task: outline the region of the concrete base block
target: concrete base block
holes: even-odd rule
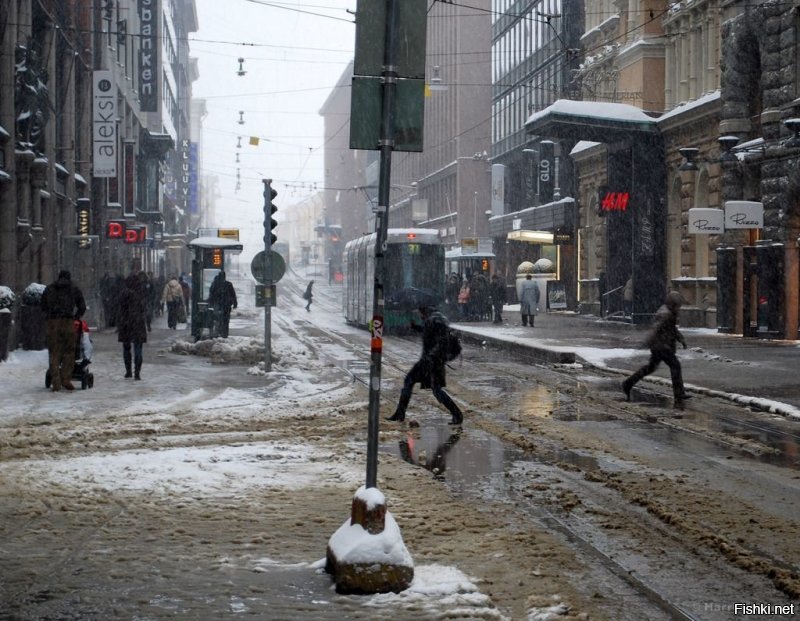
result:
[[[409,587],[414,577],[413,561],[402,540],[398,526],[391,514],[387,511],[384,496],[377,489],[361,487],[352,501],[351,518],[344,523],[330,539],[326,551],[326,571],[332,574],[338,593],[367,594],[403,591]]]

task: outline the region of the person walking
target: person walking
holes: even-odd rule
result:
[[[82,291],[71,280],[71,273],[66,270],[61,270],[56,281],[46,287],[42,295],[40,305],[45,317],[46,342],[48,347],[51,390],[58,391],[62,388],[71,391],[75,389],[71,381],[75,360],[76,337],[74,320],[81,318],[87,309]]]
[[[653,372],[662,361],[670,368],[674,400],[674,408],[682,410],[686,399],[691,397],[685,393],[682,377],[681,365],[676,355],[676,343],[680,342],[686,350],[686,341],[677,326],[678,314],[683,301],[681,295],[675,291],[671,291],[667,296],[665,302],[656,313],[653,329],[646,339],[645,344],[650,350],[650,360],[622,383],[622,387],[626,400],[630,402],[632,388],[639,380]]]
[[[446,382],[447,339],[449,328],[447,319],[433,307],[425,306],[418,309],[424,322],[422,326],[412,322],[411,328],[422,333],[422,351],[420,359],[415,363],[405,377],[399,400],[394,415],[385,419],[394,422],[404,422],[407,408],[411,398],[414,384],[419,383],[423,389],[431,389],[435,398],[451,413],[451,425],[460,425],[463,421],[463,413],[445,390]]]
[[[169,329],[177,329],[179,309],[183,303],[183,290],[176,276],[172,274],[163,289],[162,300],[166,303],[167,311],[167,323]]]
[[[460,316],[462,320],[466,320],[468,317],[468,311],[470,296],[470,287],[468,281],[465,280],[462,284],[457,297]]]
[[[530,323],[530,327],[534,327],[534,321],[538,308],[540,297],[540,291],[537,283],[532,280],[532,274],[527,274],[525,280],[521,283],[520,290],[520,308],[522,325],[526,326]]]
[[[633,279],[631,276],[626,282],[623,289],[623,314],[627,317],[632,317],[634,292],[633,285]]]
[[[124,287],[119,299],[119,309],[117,327],[118,339],[123,345],[123,357],[126,380],[132,377],[136,380],[141,380],[141,369],[143,361],[143,344],[147,342],[148,292],[146,285],[146,278],[141,277],[143,273],[132,272],[124,281]]]
[[[312,302],[313,298],[312,288],[315,280],[311,280],[308,284],[306,289],[303,295],[303,299],[307,300],[307,303],[305,309],[310,312],[310,306]]]
[[[505,280],[498,274],[493,274],[491,281],[491,296],[494,313],[493,323],[502,323],[502,313],[503,307],[506,301],[506,289]]]
[[[231,282],[226,280],[226,276],[224,271],[220,271],[215,278],[210,288],[209,302],[220,314],[219,333],[219,337],[228,338],[231,309],[238,306],[235,290]]]

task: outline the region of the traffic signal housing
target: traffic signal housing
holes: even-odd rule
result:
[[[265,199],[265,219],[264,224],[265,234],[264,239],[265,245],[271,246],[277,242],[277,237],[274,231],[278,224],[273,215],[277,212],[277,207],[273,202],[278,193],[270,184],[266,184],[264,195]]]

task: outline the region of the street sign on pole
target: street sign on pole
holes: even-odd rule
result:
[[[251,262],[250,268],[253,276],[258,283],[265,284],[268,280],[272,282],[277,282],[281,280],[285,273],[286,267],[284,257],[275,251],[270,250],[270,259],[271,273],[269,278],[266,278],[265,269],[265,251],[261,251],[255,255]]]

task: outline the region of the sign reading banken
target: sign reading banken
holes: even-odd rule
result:
[[[158,110],[158,76],[160,69],[158,58],[158,6],[156,0],[139,0],[138,5],[140,28],[140,44],[138,58],[140,110],[144,112],[154,112]]]

